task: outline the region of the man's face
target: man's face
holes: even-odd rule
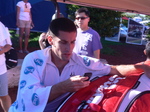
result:
[[[73,49],[75,45],[76,36],[76,32],[69,32],[59,31],[59,36],[57,37],[53,37],[51,41],[52,48],[53,54],[53,59],[56,60],[65,61],[69,61],[70,58],[72,54]]]
[[[86,15],[83,11],[83,13],[78,13],[76,16],[76,17],[75,21],[78,27],[82,29],[83,28],[88,26],[88,23],[90,19],[87,15],[86,17]]]

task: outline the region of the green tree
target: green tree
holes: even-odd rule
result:
[[[147,14],[145,18],[148,20],[150,20],[150,16],[148,15]]]
[[[145,32],[147,32],[147,36],[145,37],[149,40],[147,41],[150,41],[150,29],[149,29]],[[150,27],[150,22],[146,24],[146,25]]]
[[[122,13],[120,12],[109,10],[97,8],[86,7],[90,12],[90,16],[91,20],[90,21],[89,26],[96,30],[100,35],[102,37],[111,36],[116,32],[116,28],[114,27],[119,27],[121,15]],[[75,18],[74,14],[77,9],[83,6],[72,5],[68,4],[70,5],[67,5],[68,9],[68,17],[72,20],[73,20],[74,22]]]

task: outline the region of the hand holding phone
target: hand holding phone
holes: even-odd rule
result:
[[[84,76],[84,77],[88,77],[88,79],[84,81],[88,81],[92,75],[92,73],[88,72],[89,73],[85,73]]]

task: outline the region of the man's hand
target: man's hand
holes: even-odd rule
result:
[[[46,33],[42,33],[39,38],[39,41],[42,42],[43,42],[44,39],[45,41],[46,37]]]
[[[88,77],[82,77],[78,75],[79,76],[74,76],[67,80],[63,82],[61,82],[62,87],[63,85],[62,89],[67,92],[73,92],[77,91],[82,88],[87,87],[90,83],[90,81],[84,81],[88,79]]]
[[[75,76],[71,77],[68,79],[64,81],[52,86],[49,99],[49,102],[55,99],[61,95],[68,92],[74,92],[80,90],[82,88],[89,86],[90,82],[91,81],[84,81],[88,79],[88,77],[82,77],[78,75],[79,76]]]

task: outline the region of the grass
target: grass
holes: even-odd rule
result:
[[[103,44],[103,49],[101,51],[102,54],[111,55],[115,56],[116,55],[121,54],[110,47],[113,45],[124,45],[125,43],[114,42],[112,41],[107,41],[103,38],[101,38],[102,46]],[[31,32],[30,35],[29,43],[28,47],[31,48],[29,47],[35,48],[39,48],[38,40],[41,33],[42,32]],[[14,47],[18,47],[19,46],[18,39],[18,33],[17,35],[15,30],[10,30],[11,37],[12,41]]]
[[[122,43],[118,42],[110,41],[105,40],[105,38],[101,38],[102,46],[103,44],[103,49],[101,51],[102,54],[111,55],[115,56],[116,55],[121,54],[119,52],[111,48],[111,46],[116,45],[123,45],[127,43]]]

